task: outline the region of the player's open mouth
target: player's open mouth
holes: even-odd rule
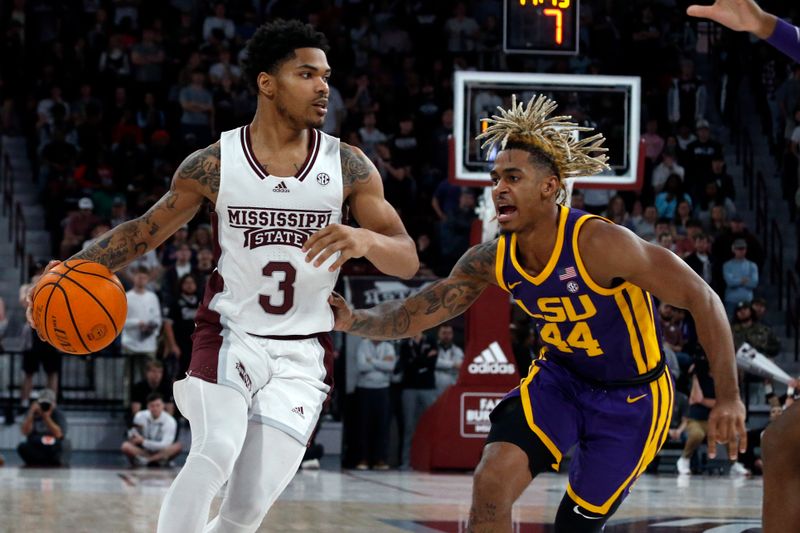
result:
[[[497,205],[497,218],[498,222],[503,222],[511,219],[516,212],[517,212],[517,208],[515,206],[507,205]]]

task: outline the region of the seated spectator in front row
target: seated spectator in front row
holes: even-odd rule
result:
[[[67,466],[70,448],[70,443],[65,437],[67,430],[67,421],[65,416],[56,406],[56,394],[50,389],[44,389],[37,395],[31,397],[31,405],[21,427],[21,431],[26,440],[19,444],[17,449],[20,456],[27,466]]]
[[[761,353],[769,357],[776,357],[780,352],[781,348],[781,344],[780,340],[771,327],[757,321],[751,303],[744,301],[740,301],[737,305],[735,311],[732,328],[735,348],[738,349],[742,344],[746,342]]]
[[[171,388],[171,381],[164,379],[164,367],[162,362],[158,360],[149,360],[146,365],[145,378],[134,385],[131,393],[130,416],[129,420],[132,421],[136,414],[146,407],[147,403],[147,398],[154,393],[160,393],[164,402],[166,411],[171,415],[175,415],[175,407],[172,399]]]
[[[176,420],[166,411],[162,395],[156,392],[147,397],[147,408],[138,412],[134,417],[133,426],[128,433],[128,440],[122,443],[121,450],[128,458],[133,466],[167,466],[169,461],[180,453],[182,446],[180,442],[176,442],[177,428]]]

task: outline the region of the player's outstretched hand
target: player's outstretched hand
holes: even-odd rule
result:
[[[25,300],[26,304],[26,318],[31,328],[39,335],[40,339],[45,340],[44,336],[39,332],[37,331],[33,320],[32,311],[32,297],[35,284],[33,283],[29,286]],[[58,260],[51,260],[44,269],[41,275],[43,275],[60,264],[62,262]]]
[[[732,400],[722,400],[718,399],[709,416],[708,425],[708,454],[710,458],[715,458],[717,444],[727,444],[728,453],[731,460],[736,460],[739,451],[743,453],[747,450],[747,432],[745,426],[746,411],[742,402],[738,397]]]
[[[341,267],[348,259],[362,257],[370,250],[373,241],[371,231],[339,224],[331,224],[310,236],[303,245],[302,251],[306,253],[306,262],[314,261],[314,265],[318,267],[324,263],[333,253],[340,252],[340,256],[328,269],[332,272]]]
[[[746,31],[754,33],[763,39],[769,36],[761,34],[768,15],[752,0],[716,0],[714,4],[709,6],[697,5],[688,6],[687,14],[694,17],[705,18],[715,21],[735,31]]]
[[[329,297],[328,302],[330,305],[334,314],[335,321],[334,326],[334,330],[341,331],[348,331],[353,321],[353,310],[345,299],[339,294],[334,291]]]

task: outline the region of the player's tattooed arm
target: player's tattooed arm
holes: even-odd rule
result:
[[[370,309],[352,310],[339,295],[334,293],[330,301],[335,313],[335,329],[374,339],[393,339],[409,337],[426,330],[461,314],[475,301],[489,284],[496,284],[495,273],[495,261],[497,240],[471,247],[460,259],[448,277],[434,282],[406,299],[386,302]]]
[[[363,184],[368,182],[375,176],[379,177],[377,170],[373,164],[361,150],[342,142],[340,144],[340,154],[343,183],[345,191],[345,196],[348,196],[350,191],[359,184]]]
[[[169,191],[161,198],[141,217],[121,224],[99,237],[85,249],[72,257],[72,259],[87,259],[103,264],[113,271],[121,269],[138,257],[160,245],[180,227],[192,219],[206,198],[215,203],[220,181],[220,155],[219,144],[215,143],[207,148],[194,152],[181,163],[175,174]]]

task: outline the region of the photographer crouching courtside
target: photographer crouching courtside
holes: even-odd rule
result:
[[[56,394],[50,389],[44,389],[37,395],[32,395],[30,407],[21,426],[21,432],[26,439],[17,448],[19,455],[27,466],[67,466],[70,448],[70,442],[66,439],[67,427],[67,421],[65,415],[56,407]]]

